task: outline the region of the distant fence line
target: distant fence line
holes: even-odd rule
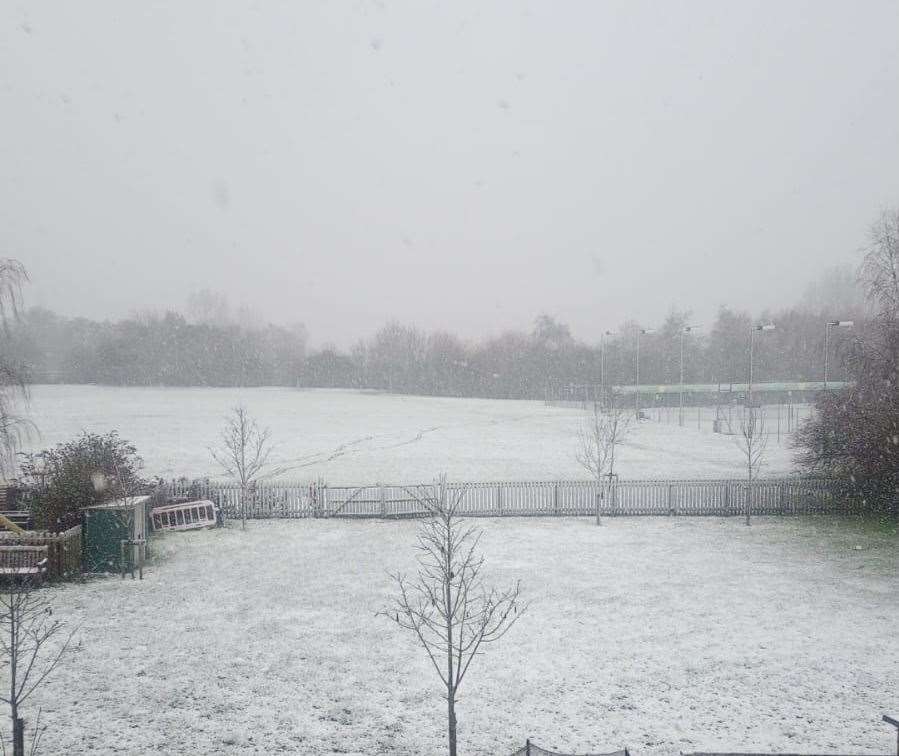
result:
[[[252,518],[304,518],[308,517],[383,518],[417,517],[428,514],[415,492],[421,485],[380,484],[356,486],[333,486],[322,483],[287,483],[273,481],[258,484],[247,493],[246,516]],[[719,479],[715,480],[618,480],[605,487],[599,509],[603,516],[684,516],[707,515],[728,516],[745,514],[748,490],[746,480]],[[513,516],[583,516],[595,514],[598,486],[594,481],[562,480],[552,481],[450,483],[450,494],[465,490],[457,510],[464,516],[490,517]],[[752,515],[836,514],[850,511],[851,493],[843,481],[816,478],[761,478],[752,483]],[[240,487],[232,483],[179,480],[166,485],[173,496],[207,498],[215,502],[227,517],[240,517]]]

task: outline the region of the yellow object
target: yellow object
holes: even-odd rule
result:
[[[0,513],[0,524],[9,530],[14,532],[20,535],[25,535],[26,531],[18,525],[10,520],[6,517]]]

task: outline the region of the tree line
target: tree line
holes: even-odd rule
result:
[[[818,381],[823,377],[825,321],[850,318],[862,329],[865,311],[851,269],[830,269],[794,306],[755,315],[721,306],[713,322],[682,332],[694,323],[690,312],[672,310],[655,329],[627,320],[593,345],[575,338],[567,325],[548,315],[540,315],[529,331],[509,331],[481,341],[466,341],[447,331],[426,332],[414,326],[391,322],[346,351],[330,346],[308,351],[304,326],[283,327],[230,316],[225,302],[206,291],[192,298],[186,313],[142,314],[111,323],[62,316],[40,307],[28,310],[16,325],[8,345],[33,382],[153,386],[291,386],[369,389],[410,394],[542,400],[547,390],[555,392],[572,384],[630,384],[634,381],[636,348],[639,330],[639,381],[648,385],[679,382],[681,339],[684,352],[684,380],[688,383],[741,383],[747,380],[749,330],[752,323],[774,321],[778,328],[758,341],[754,363],[756,380]],[[837,381],[848,376],[842,358],[852,338],[840,332],[829,343],[829,379]]]
[[[302,327],[262,326],[244,326],[237,323],[194,322],[181,313],[145,314],[114,322],[65,317],[43,308],[31,308],[23,314],[9,338],[9,347],[31,382],[69,383],[80,384],[91,383],[124,386],[230,386],[295,385],[303,366],[306,336]]]

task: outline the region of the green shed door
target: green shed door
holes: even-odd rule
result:
[[[84,568],[86,572],[116,572],[121,570],[121,540],[131,538],[131,520],[134,512],[130,510],[116,510],[99,508],[85,510],[83,550],[84,554]],[[126,549],[126,560],[130,560],[130,549]],[[126,561],[126,568],[130,566],[130,561]]]

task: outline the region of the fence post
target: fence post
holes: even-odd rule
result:
[[[778,485],[779,508],[781,516],[786,514],[786,506],[785,483],[781,481]]]
[[[555,515],[558,515],[560,511],[559,500],[559,484],[556,480],[553,485],[553,510]]]
[[[667,497],[668,495],[668,509],[669,515],[677,515],[677,512],[673,502],[674,497],[673,494],[673,484],[669,483]]]
[[[385,493],[383,484],[378,483],[379,491],[380,517],[385,519],[386,515],[386,506]]]
[[[496,511],[498,516],[502,516],[502,488],[501,484],[497,483],[495,491],[496,505]]]
[[[725,482],[724,487],[724,512],[725,516],[729,516],[731,514],[730,507],[730,484]]]

